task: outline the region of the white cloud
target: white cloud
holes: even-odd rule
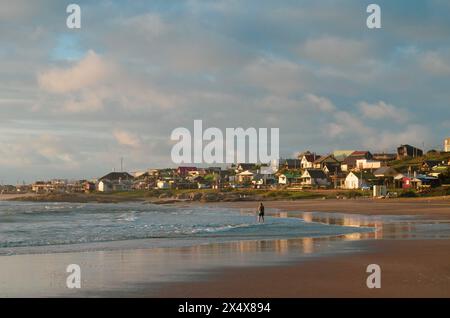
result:
[[[301,65],[284,59],[276,58],[259,58],[248,65],[243,71],[243,78],[254,86],[265,89],[275,94],[279,94],[283,95],[302,91],[307,87],[311,76],[307,70]]]
[[[450,75],[450,58],[436,52],[430,52],[427,52],[421,56],[420,63],[422,69],[431,74],[441,76]]]
[[[39,86],[49,92],[62,94],[81,90],[97,84],[102,81],[106,80],[112,74],[112,65],[104,60],[104,59],[91,50],[87,54],[85,57],[70,68],[54,68],[39,75],[38,80]]]
[[[392,119],[398,122],[405,122],[409,119],[409,115],[407,111],[401,108],[395,107],[394,105],[385,103],[384,101],[380,101],[376,103],[370,103],[363,101],[358,104],[358,107],[361,113],[365,118],[377,120],[380,119]]]
[[[352,64],[360,60],[368,58],[370,51],[367,43],[362,41],[337,37],[326,36],[320,38],[307,40],[299,49],[299,53],[303,56],[322,63],[340,65],[347,65]]]
[[[169,29],[169,25],[163,22],[163,21],[159,15],[152,13],[136,16],[127,19],[123,21],[123,25],[125,28],[129,28],[144,35],[148,39],[153,39],[166,33]]]
[[[119,129],[118,129],[113,132],[113,135],[116,140],[120,145],[132,147],[132,148],[136,148],[140,147],[142,143],[140,138],[136,135],[132,133],[125,130]]]
[[[331,112],[337,109],[336,108],[336,107],[328,98],[317,96],[313,94],[307,94],[305,97],[306,102],[321,111],[326,112]]]

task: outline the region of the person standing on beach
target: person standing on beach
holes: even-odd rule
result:
[[[264,223],[264,212],[265,208],[262,202],[261,202],[259,207],[258,210],[258,222],[261,223],[261,222]]]

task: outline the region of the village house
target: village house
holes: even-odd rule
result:
[[[306,169],[301,176],[301,184],[304,186],[329,186],[329,182],[327,176],[322,170],[318,169]]]
[[[186,177],[189,173],[196,172],[197,172],[198,169],[195,167],[181,166],[177,168],[176,173],[178,176],[182,177]]]
[[[18,191],[17,190],[16,186],[10,185],[0,185],[0,194],[14,193]]]
[[[314,161],[313,166],[314,169],[322,169],[326,166],[327,166],[329,170],[331,167],[340,165],[339,161],[331,154],[324,156],[319,158]]]
[[[236,180],[238,183],[245,184],[250,184],[253,180],[255,173],[251,171],[247,170],[242,172],[241,172],[236,175]]]
[[[240,173],[246,171],[252,171],[256,172],[257,168],[258,168],[257,164],[253,163],[238,163],[236,166],[235,171],[236,173]]]
[[[94,192],[96,190],[96,186],[95,182],[85,181],[83,184],[83,191],[86,193]]]
[[[315,161],[321,157],[315,153],[312,153],[308,151],[306,151],[306,152],[299,155],[298,158],[300,161],[300,168],[302,169],[313,168],[314,161]]]
[[[301,176],[300,173],[294,171],[292,172],[287,172],[279,175],[278,178],[278,184],[282,185],[286,185],[299,184],[301,180],[300,179]]]
[[[436,177],[418,174],[416,174],[412,177],[408,176],[403,177],[402,181],[403,183],[403,189],[419,189],[423,188],[436,187],[440,185],[440,180]]]
[[[339,165],[331,164],[325,164],[322,170],[327,176],[332,175],[340,174],[342,171],[340,166]]]
[[[350,172],[347,176],[344,183],[344,188],[347,189],[359,189],[367,187],[370,187],[371,183],[375,178],[376,177],[372,174],[367,172],[362,172],[358,173],[354,172]]]
[[[448,139],[447,137],[444,141],[444,152],[450,152],[450,136]]]
[[[281,159],[279,165],[279,169],[288,169],[286,170],[300,169],[301,167],[301,160],[297,159]]]
[[[366,159],[357,159],[356,162],[356,167],[354,167],[358,170],[372,170],[377,169],[381,167],[381,162],[379,161],[370,160]]]
[[[66,180],[62,180],[54,179],[56,180],[46,181],[38,181],[33,184],[32,185],[32,191],[38,193],[64,193],[67,189],[67,182]]]
[[[399,172],[393,168],[388,166],[384,166],[377,169],[373,172],[374,176],[379,180],[379,184],[385,185],[389,187],[392,186],[396,187],[395,181],[395,177],[399,175]]]
[[[276,180],[275,175],[278,170],[277,168],[272,165],[271,166],[263,167],[260,168],[259,173],[259,174],[261,178],[260,180],[260,184],[265,185],[271,185],[276,183]]]
[[[442,161],[438,160],[425,160],[424,162],[423,160],[421,167],[421,171],[425,172],[429,172],[430,171],[435,167],[440,166],[442,163]]]
[[[346,171],[347,172],[352,170],[356,168],[357,166],[357,160],[365,159],[367,160],[371,160],[372,158],[372,154],[368,151],[354,151],[354,152],[344,159],[345,160],[341,163],[341,167],[342,171]]]
[[[381,161],[382,163],[386,163],[390,161],[396,160],[397,156],[397,154],[391,153],[374,153],[372,159],[377,161]]]
[[[402,145],[397,148],[397,159],[404,159],[409,157],[413,158],[423,156],[423,150],[407,144],[403,145]]]
[[[102,192],[119,191],[128,191],[132,189],[134,178],[132,175],[126,172],[112,172],[100,178],[99,177],[98,191]]]

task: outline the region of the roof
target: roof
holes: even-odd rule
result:
[[[355,151],[353,150],[334,150],[332,154],[338,161],[342,161],[352,153]]]
[[[324,164],[324,167],[322,168],[327,168],[330,173],[340,173],[342,171],[340,166],[339,165],[329,164]]]
[[[430,167],[432,167],[440,165],[443,162],[439,160],[426,160],[422,163],[425,164]]]
[[[373,173],[376,176],[390,176],[392,177],[397,175],[399,173],[394,168],[386,166],[384,166],[375,170]]]
[[[307,169],[304,174],[308,173],[311,178],[316,179],[326,179],[327,177],[325,173],[322,170],[318,169]]]
[[[329,155],[321,157],[315,160],[314,163],[320,163],[324,162],[329,159],[330,159],[335,162],[338,162],[335,157],[331,154],[329,154]]]
[[[344,159],[343,162],[344,163],[351,166],[355,166],[356,164],[356,160],[361,159],[370,159],[372,156],[370,152],[368,151],[354,151],[352,154]]]
[[[244,171],[238,174],[238,176],[253,176],[254,174],[254,173],[248,170]]]
[[[355,151],[349,155],[354,156],[364,156],[370,154],[370,152],[368,151]]]
[[[305,154],[300,157],[303,158],[303,157],[309,162],[313,162],[318,159],[322,157],[321,156],[316,154],[311,154],[312,153],[308,154]]]
[[[287,165],[289,169],[290,168],[300,168],[301,164],[301,161],[298,159],[283,159],[280,163],[280,165],[284,166]]]
[[[126,172],[112,172],[100,178],[99,181],[103,181],[107,180],[111,181],[126,180],[133,180],[134,178],[132,175]]]
[[[300,174],[297,172],[287,172],[283,174],[281,175],[283,175],[287,178],[289,179],[298,178],[300,177]]]

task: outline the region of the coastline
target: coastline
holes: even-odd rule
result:
[[[88,266],[87,275],[91,275],[91,281],[98,281],[100,273],[102,290],[68,291],[63,288],[50,296],[115,297],[450,297],[450,252],[450,238],[433,235],[426,239],[407,234],[415,228],[401,223],[392,228],[384,227],[382,232],[391,233],[395,240],[388,235],[375,236],[355,235],[346,240],[341,238],[318,240],[287,239],[267,241],[243,241],[215,244],[206,244],[176,248],[146,248],[144,244],[140,247],[130,248],[126,246],[118,250],[14,255],[0,257],[0,263],[6,268],[26,267],[25,264],[36,264],[37,268],[32,278],[25,274],[17,275],[16,287],[24,286],[22,279],[29,279],[44,291],[37,291],[37,296],[49,296],[44,293],[65,281],[65,272],[53,273],[50,267],[56,271],[71,263],[79,263],[83,266]],[[294,216],[304,213],[320,212],[324,221],[334,217],[341,218],[342,212],[350,216],[349,221],[359,223],[368,218],[416,216],[419,220],[425,218],[437,223],[450,220],[450,200],[446,198],[399,199],[379,200],[365,199],[343,200],[330,199],[326,200],[266,201],[267,215],[283,213]],[[379,264],[382,268],[382,289],[370,290],[365,286],[366,266],[373,263]],[[188,206],[203,205],[229,207],[247,212],[255,209],[255,202],[217,202],[211,203],[187,202]],[[150,276],[159,278],[166,275],[169,280],[155,283],[144,283]],[[39,267],[43,274],[41,279],[50,272],[50,282],[45,281],[33,282],[38,279]],[[319,253],[321,247],[335,249],[335,253]],[[0,282],[10,279],[10,274],[1,278]],[[300,254],[309,257],[299,259]],[[278,265],[277,260],[284,260]]]
[[[450,238],[412,239],[405,235],[395,239],[382,239],[366,238],[348,243],[361,249],[361,252],[342,255],[333,255],[296,262],[281,266],[222,269],[210,273],[208,281],[172,284],[168,284],[158,292],[155,297],[231,297],[289,297],[446,297],[450,297]],[[373,200],[311,200],[280,202],[265,202],[266,207],[295,213],[299,211],[310,212],[323,212],[333,214],[342,213],[366,216],[378,216],[382,215],[397,216],[413,215],[438,221],[450,222],[450,200],[443,198],[424,199],[413,198],[407,199]],[[366,266],[374,263],[380,265],[382,272],[382,289],[368,289],[366,285]],[[250,209],[255,207],[253,202],[223,203],[234,208]]]
[[[238,298],[242,297],[251,298],[297,298],[324,297],[328,298],[353,297],[402,297],[411,298],[422,297],[431,297],[446,298],[450,297],[450,253],[446,253],[450,248],[450,240],[391,240],[379,241],[372,240],[353,242],[363,247],[364,252],[351,254],[327,256],[293,263],[282,266],[241,268],[237,269],[233,268],[224,269],[211,272],[207,281],[178,283],[167,284],[155,294],[150,292],[146,295],[153,297],[224,298]],[[366,266],[374,263],[381,266],[381,289],[368,289],[366,285],[367,274]]]

